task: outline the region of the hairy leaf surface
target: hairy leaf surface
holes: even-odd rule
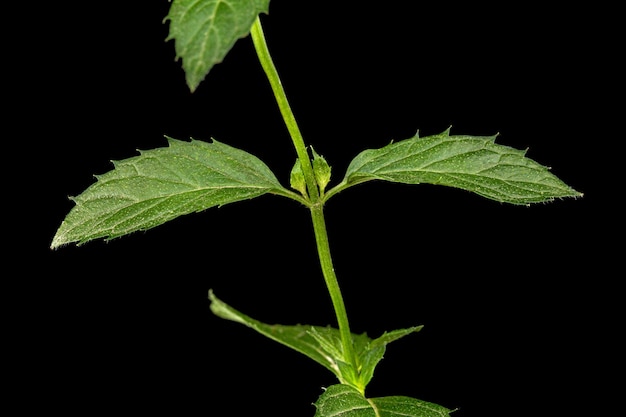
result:
[[[495,136],[481,137],[460,135],[450,136],[449,129],[440,134],[421,138],[417,136],[377,149],[366,150],[356,156],[349,166],[343,181],[337,188],[343,188],[370,180],[381,180],[409,184],[428,183],[454,187],[474,192],[484,197],[501,202],[526,205],[530,203],[547,202],[557,198],[583,196],[550,172],[548,168],[526,157],[526,152],[509,147],[495,144]]]
[[[267,13],[270,0],[174,0],[165,19],[170,21],[169,34],[165,41],[175,39],[176,59],[182,58],[182,63],[188,86],[193,93],[214,65],[221,62],[234,45],[238,39],[247,36],[257,16],[261,13]]]
[[[373,340],[365,334],[353,334],[352,338],[356,355],[358,369],[354,370],[344,357],[339,329],[328,327],[305,325],[269,325],[254,319],[236,310],[220,300],[210,291],[211,311],[219,317],[243,324],[269,338],[293,349],[307,356],[320,364],[336,375],[341,382],[363,390],[372,377],[375,367],[382,358],[388,343],[399,339],[411,333],[419,331],[423,326],[419,326],[387,332]]]
[[[253,198],[269,192],[282,193],[284,189],[267,166],[253,155],[216,141],[211,143],[195,140],[189,142],[168,138],[169,146],[141,152],[139,156],[119,161],[113,161],[114,169],[103,175],[96,176],[97,181],[78,196],[71,198],[76,204],[65,218],[53,239],[51,247],[55,248],[71,242],[82,244],[97,238],[114,238],[137,231],[146,230],[183,215],[242,200]]]
[[[452,411],[442,406],[432,403],[405,396],[396,396],[372,398],[365,398],[359,391],[352,387],[344,384],[337,384],[327,388],[315,404],[317,409],[315,417],[449,417]]]

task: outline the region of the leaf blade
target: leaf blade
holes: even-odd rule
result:
[[[365,150],[355,157],[349,166],[342,183],[344,187],[371,180],[381,180],[409,184],[417,184],[424,183],[454,187],[473,192],[486,198],[501,202],[520,205],[551,201],[556,198],[579,197],[583,194],[570,187],[550,172],[548,168],[525,156],[526,152],[494,143],[496,136],[450,136],[449,129],[440,134],[421,138],[418,136],[390,144],[382,148]]]
[[[370,341],[366,347],[362,348],[355,346],[357,353],[357,359],[360,370],[359,375],[359,385],[364,388],[368,385],[379,362],[382,360],[385,353],[387,344],[404,337],[412,333],[418,332],[424,327],[422,325],[399,329],[384,333],[377,338]]]
[[[327,326],[267,324],[252,318],[238,311],[217,298],[211,289],[209,293],[211,311],[219,317],[242,324],[273,340],[307,356],[320,364],[333,373],[341,383],[363,391],[372,378],[376,366],[383,357],[388,343],[420,330],[424,326],[418,326],[386,332],[378,338],[372,339],[364,334],[351,334],[356,356],[358,369],[353,369],[344,356],[340,333],[338,329]]]
[[[213,291],[209,291],[209,298],[211,302],[210,309],[216,316],[242,324],[273,340],[293,349],[309,357],[337,375],[339,370],[333,357],[327,354],[317,341],[314,335],[317,333],[322,334],[334,330],[329,328],[309,325],[291,325],[291,326],[267,324],[252,318],[242,313],[225,303],[214,295]],[[336,337],[339,339],[338,332]]]
[[[449,417],[452,411],[440,405],[409,397],[399,396],[382,397],[367,399],[359,391],[352,387],[342,384],[337,384],[328,387],[315,403],[316,409],[315,417],[440,417]]]
[[[193,139],[189,142],[168,138],[168,147],[139,151],[141,155],[119,161],[113,161],[114,169],[102,175],[96,175],[97,181],[76,197],[70,197],[76,204],[70,211],[55,234],[51,244],[52,249],[74,242],[80,245],[98,238],[112,239],[138,231],[144,231],[150,229],[180,216],[205,210],[209,208],[256,197],[271,192],[281,193],[283,189],[271,170],[261,161],[252,155],[214,140],[210,143]]]
[[[166,40],[175,40],[176,59],[182,58],[182,64],[185,74],[187,84],[191,91],[195,91],[214,65],[220,63],[235,44],[238,39],[245,37],[249,33],[254,21],[259,14],[268,12],[270,0],[174,0],[164,21],[170,21],[169,33]]]

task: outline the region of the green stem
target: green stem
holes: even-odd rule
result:
[[[314,204],[318,201],[319,194],[312,167],[303,138],[285,94],[281,81],[268,49],[259,16],[258,15],[251,29],[251,36],[262,67],[264,70],[269,81],[281,113],[290,135],[300,162],[307,187],[309,197]]]
[[[349,323],[345,306],[332,261],[323,210],[323,201],[321,200],[312,165],[302,136],[288,101],[278,74],[268,49],[259,16],[251,28],[251,35],[257,54],[271,86],[281,113],[291,137],[303,171],[311,204],[308,205],[310,210],[315,236],[320,264],[327,288],[335,311],[342,342],[344,358],[357,371],[357,366]]]
[[[320,204],[310,208],[319,258],[322,271],[328,291],[332,301],[338,323],[343,348],[344,358],[347,363],[351,364],[356,373],[358,370],[349,323],[345,306],[336,275],[333,266],[323,210],[323,206]]]

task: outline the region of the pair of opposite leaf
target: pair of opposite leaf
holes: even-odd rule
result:
[[[449,417],[452,410],[434,403],[404,396],[394,396],[371,398],[365,398],[365,388],[372,377],[375,367],[383,357],[388,344],[420,330],[424,326],[419,326],[387,332],[373,340],[365,334],[352,334],[358,369],[353,369],[344,358],[341,337],[338,330],[330,327],[303,325],[269,325],[251,318],[229,306],[220,300],[210,291],[211,311],[219,317],[240,323],[275,341],[299,352],[312,359],[329,370],[338,378],[339,382],[326,388],[315,403],[316,411],[315,417]]]
[[[76,203],[58,229],[51,246],[55,248],[73,242],[80,244],[99,238],[111,239],[137,231],[147,230],[183,215],[203,211],[209,208],[268,194],[280,195],[307,204],[307,199],[282,186],[272,171],[258,158],[244,151],[214,140],[210,143],[198,140],[184,141],[168,138],[169,146],[141,152],[138,156],[114,162],[114,170],[96,176],[97,181],[72,200]],[[495,136],[485,137],[451,135],[448,129],[442,133],[421,138],[417,135],[412,138],[390,144],[382,148],[366,150],[357,155],[349,165],[342,181],[323,194],[323,202],[351,186],[373,180],[380,180],[409,184],[435,184],[464,189],[496,201],[514,204],[526,204],[551,201],[556,198],[575,197],[583,195],[564,183],[543,166],[525,156],[525,152],[495,143]],[[329,178],[330,168],[318,154],[314,161],[324,185],[322,191]]]
[[[298,173],[298,161],[291,173],[290,183],[300,194],[284,188],[266,165],[254,156],[214,140],[210,143],[194,140],[189,142],[167,138],[170,146],[141,152],[139,156],[114,162],[114,170],[96,177],[98,181],[76,197],[71,198],[76,204],[70,211],[55,234],[51,247],[56,248],[69,243],[83,244],[97,238],[111,239],[137,231],[147,230],[183,215],[269,193],[284,196],[306,204],[306,190]],[[526,204],[582,195],[551,174],[547,168],[525,157],[525,152],[495,144],[495,137],[451,136],[448,130],[440,134],[421,138],[417,136],[378,149],[362,151],[350,164],[342,181],[323,194],[330,180],[330,168],[324,158],[313,152],[313,164],[323,201],[353,185],[372,180],[381,180],[410,184],[429,183],[461,188],[497,201],[515,204]],[[237,40],[248,35],[259,14],[268,13],[270,0],[174,0],[164,21],[170,21],[168,40],[175,40],[176,59],[182,58],[188,87],[193,92],[215,64],[220,63]]]

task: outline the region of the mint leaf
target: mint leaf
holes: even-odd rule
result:
[[[449,417],[452,410],[436,404],[404,396],[396,396],[373,398],[369,399],[364,397],[357,389],[343,384],[337,384],[327,388],[315,404],[317,410],[314,417]]]
[[[311,150],[313,155],[312,164],[315,178],[319,188],[320,193],[323,194],[326,187],[330,181],[331,177],[331,168],[323,156],[317,154],[311,146]]]
[[[221,62],[234,45],[237,40],[247,36],[258,14],[268,12],[270,0],[174,0],[164,21],[170,20],[169,34],[165,41],[175,39],[176,59],[182,58],[182,63],[188,86],[193,93],[214,65]]]
[[[308,325],[290,325],[266,324],[250,317],[238,311],[220,300],[210,290],[209,295],[211,311],[219,317],[240,323],[271,339],[295,350],[314,360],[336,375],[340,382],[354,387],[358,390],[364,390],[371,379],[375,368],[384,355],[387,344],[411,333],[419,331],[423,326],[417,326],[385,333],[377,339],[371,339],[365,334],[352,334],[353,345],[355,351],[358,369],[354,370],[344,357],[339,330],[328,326],[324,327]]]
[[[267,324],[254,319],[238,311],[217,298],[211,290],[208,296],[211,302],[210,309],[216,316],[242,324],[273,340],[291,348],[307,356],[320,364],[338,376],[341,376],[337,362],[342,360],[340,336],[338,330],[327,327],[304,325],[288,325]],[[367,343],[366,336],[355,335],[355,344],[361,346]],[[320,335],[326,340],[327,346],[319,344]]]
[[[357,364],[360,368],[359,373],[359,386],[364,389],[373,377],[373,373],[377,365],[383,357],[386,350],[387,344],[404,337],[412,333],[420,331],[423,327],[422,325],[403,329],[399,329],[384,333],[384,334],[377,338],[369,341],[366,349],[357,350]]]
[[[355,157],[349,166],[342,182],[327,193],[327,198],[341,190],[353,185],[372,180],[381,180],[409,184],[428,183],[460,188],[500,202],[523,205],[534,203],[551,201],[556,198],[579,197],[583,195],[571,188],[550,172],[548,168],[526,157],[526,152],[509,147],[495,144],[495,136],[482,137],[461,135],[450,136],[449,129],[440,134],[421,138],[417,135],[413,138],[390,144],[382,148],[366,150]]]
[[[55,248],[71,242],[76,242],[80,245],[97,238],[111,239],[141,230],[146,230],[188,213],[197,212],[216,206],[256,197],[266,193],[286,194],[290,191],[284,190],[270,169],[256,157],[243,151],[215,141],[211,143],[195,140],[188,142],[167,138],[170,146],[141,152],[139,156],[119,161],[113,161],[114,169],[103,175],[96,176],[97,181],[78,196],[71,198],[76,204],[66,217],[54,236],[51,247]]]

